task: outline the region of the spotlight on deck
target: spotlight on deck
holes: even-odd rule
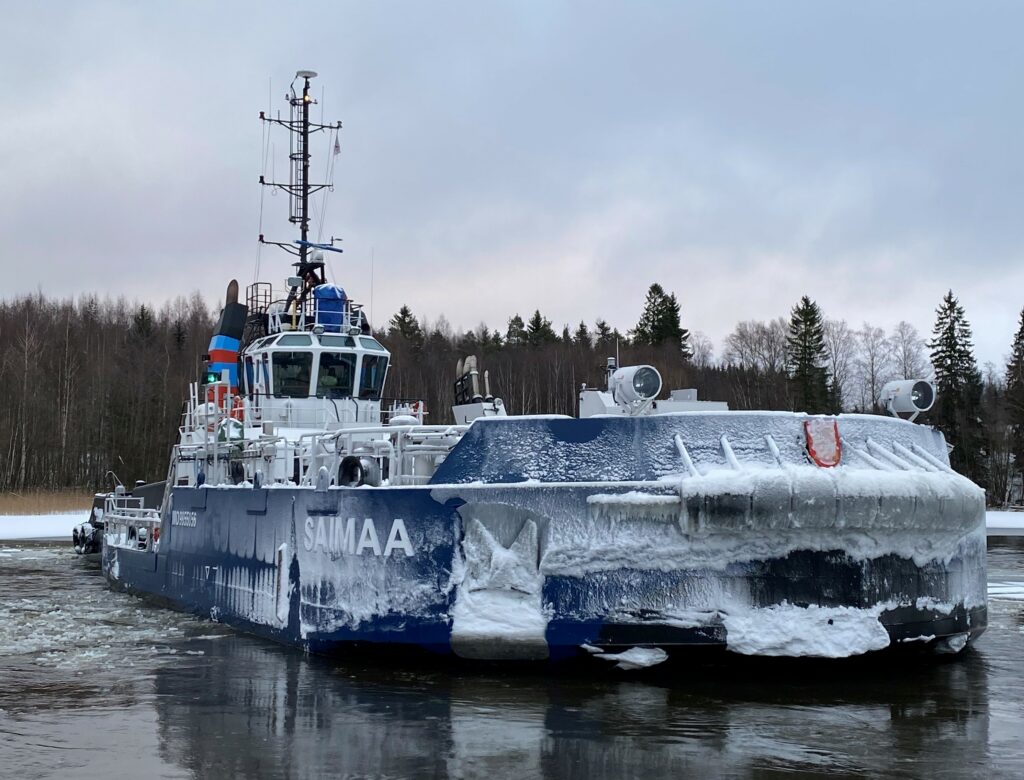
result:
[[[882,388],[879,398],[879,404],[894,416],[899,417],[903,412],[911,415],[909,419],[913,421],[921,413],[927,411],[933,406],[936,396],[935,387],[931,381],[910,379],[893,381],[888,383]]]
[[[610,377],[609,388],[613,395],[615,401],[620,404],[630,404],[652,400],[658,396],[662,387],[662,380],[658,371],[653,366],[630,366],[617,369]]]

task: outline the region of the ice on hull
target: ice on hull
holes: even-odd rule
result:
[[[296,488],[174,488],[159,553],[106,548],[105,569],[119,585],[266,636],[322,653],[370,643],[414,646],[471,660],[559,660],[591,655],[585,647],[616,655],[638,646],[673,652],[695,647],[725,647],[740,654],[842,657],[917,642],[976,636],[985,626],[985,547],[982,512],[974,512],[969,491],[959,501],[947,494],[938,503],[960,509],[934,515],[926,500],[915,502],[918,529],[908,527],[905,508],[887,513],[878,499],[858,519],[833,496],[831,512],[779,512],[758,516],[759,491],[699,494],[666,484],[544,484],[488,485],[479,483],[402,488],[312,490]]]

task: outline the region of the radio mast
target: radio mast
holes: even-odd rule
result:
[[[314,244],[309,241],[309,199],[311,195],[332,185],[328,183],[313,183],[309,182],[310,134],[326,130],[341,130],[340,120],[330,125],[310,122],[310,107],[318,103],[310,94],[310,81],[318,75],[312,70],[300,70],[285,97],[290,106],[289,118],[269,117],[261,111],[260,120],[284,127],[290,133],[289,179],[287,183],[266,181],[264,176],[260,175],[260,184],[285,191],[289,196],[289,221],[299,227],[300,238],[292,243],[277,241],[267,241],[261,233],[259,237],[260,242],[277,246],[298,257],[296,264],[300,277],[308,268],[308,251],[311,247],[333,251],[342,251],[332,245],[336,242],[333,236],[328,244]],[[296,81],[302,79],[301,94],[296,91]]]

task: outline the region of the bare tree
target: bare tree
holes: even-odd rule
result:
[[[756,321],[743,321],[738,323],[733,331],[726,337],[724,359],[727,364],[744,368],[752,368],[757,366],[757,352],[758,328],[764,325]]]
[[[787,366],[789,345],[788,346],[789,326],[788,321],[783,317],[779,317],[766,323],[762,331],[762,337],[760,341],[761,357],[761,369],[768,372],[783,372]]]
[[[786,367],[788,325],[784,318],[780,317],[767,323],[756,321],[739,322],[733,332],[726,337],[724,359],[727,364],[745,368],[752,368],[775,373],[782,372]]]
[[[857,366],[859,390],[859,404],[862,411],[877,411],[878,396],[883,385],[891,376],[891,346],[882,329],[865,322],[860,330],[855,333],[858,346]]]
[[[894,328],[889,340],[891,351],[890,359],[893,372],[896,378],[925,378],[930,376],[933,372],[928,359],[924,340],[920,338],[915,327],[905,321],[900,321]]]
[[[984,427],[986,439],[985,443],[989,480],[987,487],[989,504],[1004,506],[1010,502],[1014,468],[1013,445],[1013,430],[1010,424],[1008,406],[1006,402],[1007,392],[1007,383],[1003,372],[991,362],[986,362],[984,366],[983,388],[981,401],[984,417],[987,423]]]
[[[707,368],[713,366],[714,356],[714,346],[712,341],[707,335],[700,331],[694,331],[690,334],[689,343],[692,353],[691,361],[693,366],[700,368]]]
[[[855,394],[854,370],[857,348],[857,341],[854,333],[845,320],[826,320],[823,327],[824,339],[828,362],[829,373],[834,389],[839,391],[843,408],[848,408]]]

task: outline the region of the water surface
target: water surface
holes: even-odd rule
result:
[[[582,676],[469,672],[383,660],[340,663],[311,657],[107,590],[100,575],[60,544],[0,544],[0,776],[34,777],[420,777],[612,778],[692,775],[704,778],[829,775],[843,777],[1024,777],[1024,539],[990,539],[990,628],[974,649],[949,663],[919,661],[869,668],[839,664],[717,664],[646,677],[614,672]]]

